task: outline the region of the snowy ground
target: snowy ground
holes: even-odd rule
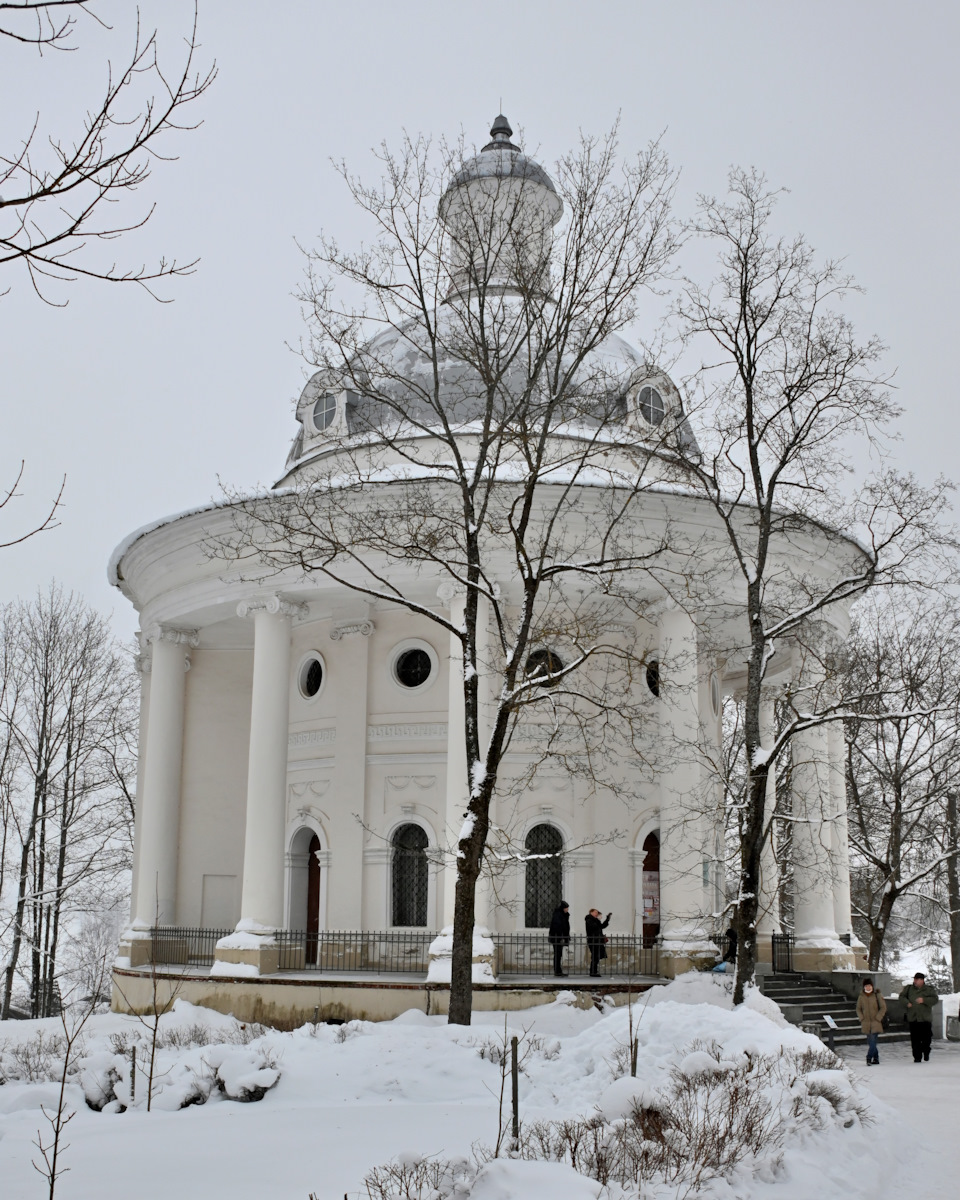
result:
[[[102,1102],[105,1092],[129,1100],[129,1071],[123,1045],[147,1032],[134,1019],[108,1015],[93,1018],[86,1031],[84,1069],[66,1089],[75,1116],[67,1130],[58,1200],[92,1200],[120,1193],[148,1200],[199,1195],[236,1200],[300,1200],[366,1196],[362,1180],[370,1169],[393,1158],[469,1156],[475,1142],[496,1142],[501,1071],[494,1059],[503,1029],[503,1015],[481,1014],[471,1029],[455,1029],[413,1010],[392,1023],[310,1027],[288,1034],[241,1029],[232,1020],[181,1003],[163,1021],[154,1112],[143,1111],[145,1082],[138,1073],[137,1106],[121,1111],[92,1111],[84,1099]],[[882,1065],[867,1072],[858,1055],[849,1055],[853,1086],[844,1072],[817,1069],[782,1094],[791,1104],[801,1093],[815,1124],[780,1120],[787,1135],[779,1163],[761,1156],[697,1193],[718,1200],[877,1200],[907,1192],[927,1200],[953,1198],[960,1169],[960,1141],[953,1132],[960,1067],[960,1047],[937,1043],[930,1064],[914,1065],[904,1046],[884,1047]],[[564,1002],[509,1017],[510,1032],[526,1033],[529,1051],[519,1089],[524,1123],[602,1112],[612,1121],[625,1109],[624,1089],[648,1102],[674,1078],[714,1068],[690,1043],[713,1040],[722,1047],[720,1071],[757,1053],[786,1058],[820,1043],[781,1023],[771,1003],[755,995],[753,1007],[732,1011],[720,981],[698,975],[655,990],[639,1019],[638,1081],[617,1082],[628,1036],[626,1011],[581,1011]],[[47,1185],[32,1167],[37,1131],[45,1125],[40,1105],[56,1105],[57,1084],[23,1081],[23,1074],[44,1075],[42,1055],[27,1052],[39,1033],[56,1033],[57,1022],[10,1022],[0,1032],[0,1176],[1,1200],[46,1197]],[[621,1200],[638,1192],[608,1191],[557,1163],[496,1161],[485,1169],[468,1194],[472,1200]],[[643,1200],[673,1200],[687,1193],[673,1185],[642,1191]],[[269,1086],[259,1103],[238,1103],[226,1097]],[[854,1112],[864,1102],[874,1119],[864,1126]],[[819,1087],[834,1097],[832,1104],[814,1094]],[[872,1093],[857,1093],[859,1077]],[[189,1097],[203,1102],[179,1107]]]

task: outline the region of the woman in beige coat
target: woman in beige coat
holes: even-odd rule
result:
[[[869,977],[863,981],[861,994],[858,998],[856,1007],[857,1015],[860,1020],[862,1032],[867,1036],[867,1065],[879,1065],[877,1037],[883,1030],[883,1019],[887,1010],[886,1002]]]

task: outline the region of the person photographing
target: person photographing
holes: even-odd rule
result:
[[[613,913],[608,913],[605,920],[601,921],[601,915],[599,909],[591,908],[585,918],[586,936],[587,946],[590,953],[590,969],[589,973],[591,977],[600,977],[599,962],[607,956],[605,946],[606,940],[603,931],[609,924]]]

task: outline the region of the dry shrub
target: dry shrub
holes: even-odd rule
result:
[[[560,1162],[605,1186],[615,1184],[641,1195],[644,1185],[659,1183],[676,1186],[683,1195],[695,1195],[714,1178],[729,1175],[739,1163],[776,1165],[786,1139],[804,1128],[822,1128],[831,1120],[847,1127],[870,1118],[849,1085],[809,1074],[841,1069],[843,1063],[829,1051],[799,1053],[787,1050],[776,1056],[741,1054],[730,1058],[717,1043],[694,1041],[669,1072],[653,1103],[635,1106],[628,1117],[610,1121],[599,1115],[524,1124],[517,1145],[511,1144],[510,1156],[526,1160]],[[447,1200],[470,1183],[482,1165],[496,1157],[495,1150],[476,1145],[474,1166],[425,1158],[401,1161],[374,1169],[364,1181],[370,1200]]]
[[[6,1045],[0,1049],[0,1084],[8,1082],[44,1082],[61,1079],[65,1046],[63,1036],[56,1034],[48,1034],[40,1029],[33,1039],[25,1042]]]
[[[441,1160],[431,1157],[408,1157],[374,1169],[366,1177],[364,1181],[368,1200],[441,1200],[454,1194],[461,1184],[469,1184],[477,1174],[475,1165],[464,1159]],[[312,1193],[311,1200],[319,1199]]]

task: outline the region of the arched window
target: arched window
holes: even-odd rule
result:
[[[549,928],[551,916],[562,899],[562,859],[563,839],[559,831],[552,825],[540,824],[530,829],[525,842],[525,852],[530,856],[525,863],[525,926],[529,928]]]
[[[428,890],[427,833],[418,825],[409,823],[399,827],[392,837],[392,925],[397,926],[425,927],[427,923]]]

